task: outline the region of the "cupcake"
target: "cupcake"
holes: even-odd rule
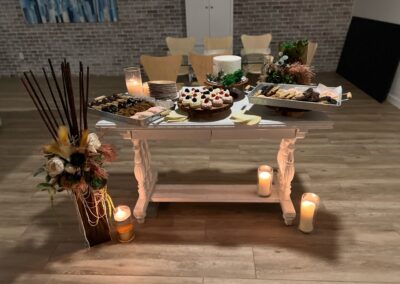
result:
[[[201,102],[200,100],[196,98],[192,98],[192,100],[190,102],[190,108],[197,109],[195,108],[200,108],[201,106]]]
[[[223,101],[221,97],[219,96],[217,96],[213,99],[212,104],[214,107],[219,107],[223,105]]]
[[[213,89],[212,94],[217,94],[215,95],[219,94],[220,90],[220,88],[215,88],[217,89]]]
[[[191,102],[191,96],[188,95],[183,99],[182,104],[184,106],[189,106]]]
[[[233,101],[232,95],[231,97],[229,94],[225,93],[222,97],[223,103],[227,104],[231,104]]]
[[[180,95],[178,100],[180,101],[178,102],[182,102],[185,98],[187,95],[186,93],[182,92]]]
[[[206,98],[201,104],[201,108],[207,110],[207,109],[211,109],[213,105],[210,99]]]

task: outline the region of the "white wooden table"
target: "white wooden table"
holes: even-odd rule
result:
[[[263,106],[249,104],[247,97],[240,101],[235,102],[231,110],[235,113],[246,107],[248,114],[254,114],[262,116],[262,121],[255,126],[236,125],[227,117],[214,121],[193,121],[178,123],[155,122],[145,127],[138,127],[122,123],[103,120],[97,122],[96,126],[101,132],[113,130],[120,132],[124,138],[132,141],[134,152],[134,174],[137,180],[139,196],[134,209],[134,215],[140,223],[145,221],[147,207],[149,202],[217,202],[260,203],[280,203],[283,213],[283,219],[287,225],[291,225],[296,215],[291,198],[291,183],[295,173],[294,154],[296,140],[304,138],[307,132],[314,129],[331,129],[333,124],[324,113],[316,112],[308,112],[301,118],[292,118],[280,116]],[[258,197],[256,184],[244,185],[193,185],[171,184],[165,185],[157,184],[157,171],[151,164],[151,157],[147,140],[200,140],[223,139],[265,139],[267,138],[277,138],[281,139],[280,147],[277,156],[279,170],[273,184],[272,194],[268,197]]]

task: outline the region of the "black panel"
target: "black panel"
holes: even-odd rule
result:
[[[348,32],[337,69],[337,73],[341,75],[378,101],[383,102],[386,98],[390,89],[400,58],[400,25],[356,17],[353,16]]]

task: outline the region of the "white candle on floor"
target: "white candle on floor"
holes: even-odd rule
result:
[[[267,197],[271,194],[272,186],[273,170],[270,166],[263,165],[259,167],[258,172],[258,195],[263,197]]]
[[[309,201],[303,201],[301,204],[301,214],[299,228],[302,232],[308,233],[313,231],[313,225],[314,211],[315,213],[316,206],[313,202]]]
[[[299,230],[305,233],[309,233],[313,231],[314,229],[314,224],[316,213],[319,203],[319,199],[318,195],[311,193],[305,193],[302,197],[300,212],[300,215]]]
[[[134,226],[131,217],[131,211],[129,207],[127,206],[121,205],[117,207],[116,207],[114,211],[114,218],[116,226],[116,230],[118,234],[118,238],[120,242],[127,242],[131,241],[134,237]]]

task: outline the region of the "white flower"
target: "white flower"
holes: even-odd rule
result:
[[[281,57],[283,54],[283,52],[279,52],[278,55]]]
[[[66,164],[65,166],[65,170],[67,173],[74,174],[77,172],[77,168],[76,168],[70,164]]]
[[[90,133],[88,136],[88,150],[91,152],[95,153],[98,151],[95,151],[101,147],[101,143],[98,137],[95,133]]]
[[[64,165],[63,161],[59,158],[58,157],[54,157],[47,161],[46,165],[46,169],[49,175],[49,176],[54,177],[62,173],[64,169]]]

